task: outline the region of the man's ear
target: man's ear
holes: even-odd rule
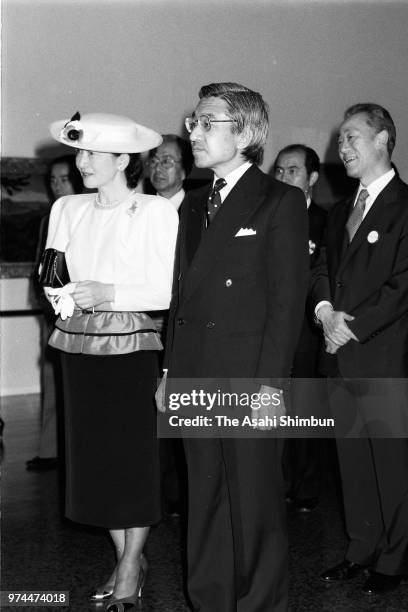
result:
[[[245,149],[250,143],[251,141],[252,135],[250,129],[246,126],[243,131],[237,135],[237,147],[241,150]]]
[[[384,146],[387,146],[388,141],[389,137],[388,131],[384,129],[377,133],[375,138],[377,143]]]
[[[316,171],[312,171],[309,177],[309,187],[313,187],[316,182],[317,182],[319,175],[320,174]]]

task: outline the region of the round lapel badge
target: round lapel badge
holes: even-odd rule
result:
[[[371,245],[379,240],[379,234],[377,231],[373,230],[372,232],[371,230],[367,236],[367,240]]]

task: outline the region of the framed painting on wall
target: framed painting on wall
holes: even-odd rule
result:
[[[1,198],[0,257],[0,264],[3,270],[8,269],[14,264],[17,269],[31,268],[35,260],[39,229],[41,218],[48,212],[50,205],[50,200],[47,192],[45,179],[47,168],[46,163],[36,158],[5,157],[1,161]]]

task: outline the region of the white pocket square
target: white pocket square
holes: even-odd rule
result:
[[[240,228],[240,230],[236,233],[235,237],[247,236],[256,235],[257,231],[251,228]]]

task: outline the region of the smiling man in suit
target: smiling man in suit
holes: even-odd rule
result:
[[[406,379],[408,368],[408,186],[397,177],[391,163],[391,155],[395,144],[396,130],[390,114],[381,106],[374,104],[356,104],[346,111],[339,135],[339,154],[348,175],[359,180],[357,192],[352,199],[334,206],[328,217],[326,257],[322,257],[315,268],[313,291],[316,315],[323,327],[327,350],[326,371],[333,377],[329,382],[330,404],[337,423],[337,445],[342,481],[347,532],[350,538],[344,561],[323,573],[321,577],[326,582],[347,580],[368,569],[372,571],[362,589],[367,594],[386,593],[400,585],[404,557],[408,543],[408,464],[407,411]]]
[[[169,378],[241,379],[259,383],[256,389],[272,396],[281,391],[290,370],[302,322],[308,275],[307,218],[303,195],[298,189],[279,183],[259,170],[268,128],[268,110],[260,94],[236,83],[216,83],[200,88],[199,102],[192,116],[186,120],[196,166],[214,170],[214,184],[188,193],[182,210],[165,360]],[[185,439],[185,446],[189,477],[188,561],[188,588],[193,610],[203,612],[282,612],[287,611],[287,543],[284,496],[280,459],[281,441],[274,437],[252,438]],[[274,416],[272,402],[255,416]],[[162,408],[163,381],[157,393],[158,407]],[[276,410],[284,410],[282,398]]]

